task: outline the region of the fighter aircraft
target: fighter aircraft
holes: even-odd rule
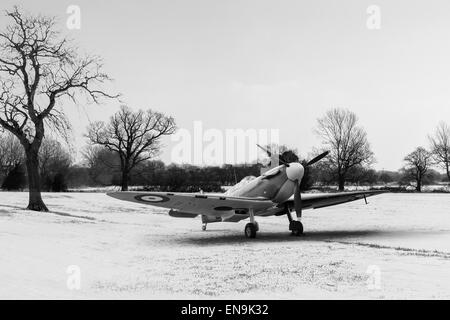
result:
[[[385,190],[329,193],[301,194],[300,185],[305,172],[305,167],[312,165],[328,155],[328,151],[315,157],[304,166],[298,162],[287,162],[280,155],[279,160],[280,165],[276,166],[265,172],[261,176],[244,179],[225,193],[221,194],[187,193],[155,192],[118,192],[108,193],[112,198],[171,209],[168,215],[179,218],[194,218],[201,215],[203,224],[203,230],[206,230],[207,223],[218,222],[236,222],[249,218],[250,222],[246,224],[244,231],[247,238],[255,238],[259,227],[254,217],[278,216],[286,215],[289,222],[289,229],[293,235],[298,236],[303,234],[303,225],[300,221],[303,209],[314,209],[326,207],[361,199],[366,200],[366,197],[386,192]],[[272,153],[258,145],[262,149],[272,158]]]

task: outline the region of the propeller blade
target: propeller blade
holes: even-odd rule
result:
[[[317,156],[308,162],[306,165],[307,166],[311,165],[317,162],[329,154],[329,151],[327,151]]]
[[[296,212],[297,218],[301,218],[302,214],[302,202],[300,188],[300,183],[298,180],[297,182],[294,193],[294,207]]]
[[[267,153],[270,158],[272,155],[272,154],[269,150],[264,148],[258,144],[256,144],[258,147]]]
[[[272,154],[271,151],[263,147],[258,144],[256,144],[259,148],[266,152],[269,157],[272,158]],[[289,167],[289,164],[280,157],[282,156],[278,156],[278,162],[288,167]]]

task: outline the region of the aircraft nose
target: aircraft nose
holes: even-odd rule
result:
[[[299,181],[303,178],[304,172],[304,168],[300,163],[294,162],[292,164],[291,162],[287,168],[286,166],[286,174],[289,180],[293,181],[297,180]]]

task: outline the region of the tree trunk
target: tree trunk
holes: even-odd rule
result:
[[[423,179],[419,178],[417,180],[416,190],[417,192],[421,192],[422,180]]]
[[[446,163],[446,172],[448,180],[449,184],[450,182],[450,168],[449,163]]]
[[[122,183],[121,190],[124,191],[128,191],[128,183],[129,177],[128,170],[124,169],[122,172]]]
[[[39,169],[39,165],[38,152],[37,152],[31,150],[26,152],[26,163],[28,180],[29,192],[29,203],[27,209],[35,211],[48,211],[48,209],[44,203],[41,196],[41,189]]]
[[[345,182],[345,178],[343,176],[339,176],[338,181],[338,188],[339,186],[338,190],[340,191],[344,191]]]

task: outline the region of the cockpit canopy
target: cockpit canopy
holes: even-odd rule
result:
[[[247,184],[257,178],[254,176],[247,176],[242,179],[242,180],[232,187],[228,189],[225,193],[226,194],[230,194],[234,191],[238,189]]]

